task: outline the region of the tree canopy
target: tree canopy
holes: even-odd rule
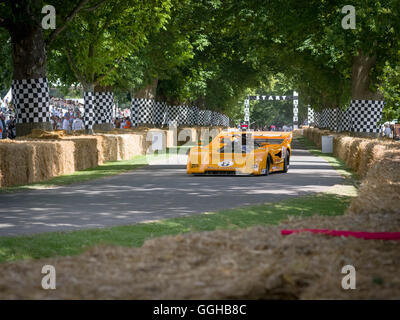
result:
[[[53,84],[64,86],[79,84],[85,87],[106,86],[115,91],[133,96],[151,92],[153,97],[177,104],[189,103],[226,113],[232,117],[241,117],[241,106],[246,95],[252,92],[282,94],[295,90],[299,92],[301,106],[310,105],[317,110],[324,108],[346,108],[352,99],[385,99],[384,119],[400,118],[399,70],[400,48],[400,0],[356,0],[351,3],[355,10],[355,29],[343,29],[342,20],[346,14],[341,11],[347,2],[339,0],[272,0],[263,2],[254,0],[114,0],[59,0],[52,2],[57,10],[57,30],[44,30],[43,35],[47,50],[47,65],[49,78]],[[10,25],[40,21],[42,0],[6,1],[0,3],[0,65],[0,81],[2,88],[9,86],[13,67],[10,58],[12,49]],[[35,19],[28,20],[21,12],[31,12]]]

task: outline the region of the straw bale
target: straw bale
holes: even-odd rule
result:
[[[391,213],[395,213],[400,214],[400,152],[388,152],[386,157],[378,162],[370,169],[359,190],[359,194],[357,198],[353,199],[348,210],[349,214],[382,213],[380,212]]]
[[[74,161],[73,157],[74,147],[72,143],[60,141],[39,141],[29,140],[27,141],[7,141],[0,143],[0,150],[2,161],[0,165],[2,173],[2,177],[0,185],[2,187],[38,182],[55,176],[74,172]]]
[[[74,145],[74,149],[73,154],[75,171],[84,170],[90,168],[96,167],[104,162],[102,157],[103,153],[102,144],[102,138],[95,136],[86,135],[82,136],[69,136],[62,139],[65,141],[71,141]]]
[[[118,135],[114,134],[106,134],[98,135],[97,133],[96,137],[98,137],[101,141],[102,152],[101,153],[102,162],[111,161],[115,161],[120,160],[119,155],[118,149],[119,149]]]
[[[389,231],[398,229],[400,225],[399,216],[382,215],[361,215],[357,217],[314,217],[306,219],[295,219],[279,226],[257,227],[246,229],[192,233],[149,240],[140,248],[128,248],[111,246],[91,248],[78,257],[66,257],[2,264],[0,271],[0,298],[10,298],[102,299],[308,299],[366,299],[375,298],[400,299],[400,242],[355,239],[305,233],[283,236],[279,233],[282,228],[333,228],[350,230]],[[54,265],[57,272],[57,290],[40,290],[41,277],[40,270],[44,264]],[[348,264],[355,266],[357,273],[357,290],[342,290],[340,284],[342,279],[341,268]]]
[[[39,129],[33,129],[31,133],[28,135],[18,138],[19,139],[24,139],[22,140],[29,139],[46,139],[55,140],[60,139],[66,135],[66,131],[62,130],[51,131],[47,131]]]
[[[137,155],[141,155],[145,154],[146,148],[146,132],[141,133],[122,135],[118,136],[119,146],[119,155],[120,159],[125,160],[130,159]]]
[[[346,162],[347,162],[348,158],[349,153],[350,155],[350,146],[353,138],[351,137],[344,136],[340,135],[336,135],[334,138],[334,155],[338,157],[342,160]]]
[[[1,159],[0,166],[2,174],[0,184],[1,187],[28,183],[32,180],[31,175],[31,169],[33,165],[32,157],[34,152],[33,150],[33,146],[25,143],[16,142],[12,142],[7,140],[2,140],[4,141],[0,141],[0,155]]]

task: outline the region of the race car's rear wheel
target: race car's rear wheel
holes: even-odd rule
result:
[[[290,158],[289,154],[287,154],[284,161],[284,168],[282,172],[287,173],[289,169],[290,162]]]

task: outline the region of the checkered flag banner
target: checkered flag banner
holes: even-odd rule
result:
[[[164,118],[166,110],[166,104],[162,102],[156,101],[154,104],[154,118],[153,116],[154,124],[157,125],[163,125],[164,123]]]
[[[50,122],[50,116],[49,103],[50,101],[48,83],[47,78],[37,78],[39,79],[34,79],[12,80],[12,95],[13,105],[15,106],[17,123],[33,123]]]
[[[338,120],[337,131],[340,132],[346,131],[350,131],[351,127],[351,119],[349,110],[348,109],[346,110],[338,110]]]
[[[314,111],[314,127],[319,128],[321,128],[321,112]]]
[[[333,109],[329,108],[328,110],[327,108],[327,114],[326,125],[330,130],[335,131],[337,130],[337,109]]]
[[[169,105],[167,109],[168,111],[168,119],[167,121],[168,125],[177,126],[179,125],[179,107],[175,106],[171,106]]]
[[[96,122],[95,109],[95,94],[92,92],[84,92],[84,119],[85,129],[93,129],[93,124],[97,123]]]
[[[153,118],[154,116],[154,112],[155,104],[154,100],[149,99],[133,98],[131,104],[131,116],[132,124],[136,126],[142,124],[153,124],[154,122]]]
[[[217,126],[218,124],[218,117],[219,113],[218,112],[212,111],[211,116],[211,125],[213,126]]]
[[[95,92],[95,103],[94,107],[95,121],[96,124],[111,123],[112,121],[112,110],[114,102],[113,93],[114,92]]]
[[[205,126],[209,126],[212,125],[212,111],[208,110],[205,110],[204,117],[204,124]]]
[[[188,123],[190,125],[198,125],[198,119],[199,111],[198,107],[194,106],[193,106],[189,108]]]
[[[229,117],[219,113],[208,110],[201,110],[195,106],[189,106],[185,105],[173,106],[168,105],[164,102],[154,101],[155,100],[133,98],[131,106],[131,116],[132,124],[135,126],[142,124],[151,124],[164,126],[165,125],[191,125],[208,126],[212,125],[229,126]],[[99,108],[98,111],[101,115],[101,111]]]
[[[382,112],[384,105],[384,101],[370,100],[352,100],[349,110],[351,121],[351,131],[356,132],[379,133],[379,128],[377,124],[382,118]]]
[[[177,107],[178,109],[178,125],[185,125],[189,124],[188,118],[189,116],[189,107],[185,105],[181,105]]]
[[[310,126],[314,124],[314,110],[310,107],[308,107],[308,118],[307,116],[308,125]]]

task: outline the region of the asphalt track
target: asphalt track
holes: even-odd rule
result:
[[[179,217],[218,210],[281,200],[310,193],[321,192],[336,184],[341,183],[342,179],[339,175],[325,160],[302,149],[294,149],[289,172],[285,174],[279,173],[259,177],[237,176],[188,176],[184,164],[170,164],[163,160],[148,166],[122,174],[89,182],[51,189],[37,190],[0,194],[0,236],[30,234],[45,232],[73,230],[104,227],[152,221],[174,217]],[[187,160],[181,157],[181,162]]]

